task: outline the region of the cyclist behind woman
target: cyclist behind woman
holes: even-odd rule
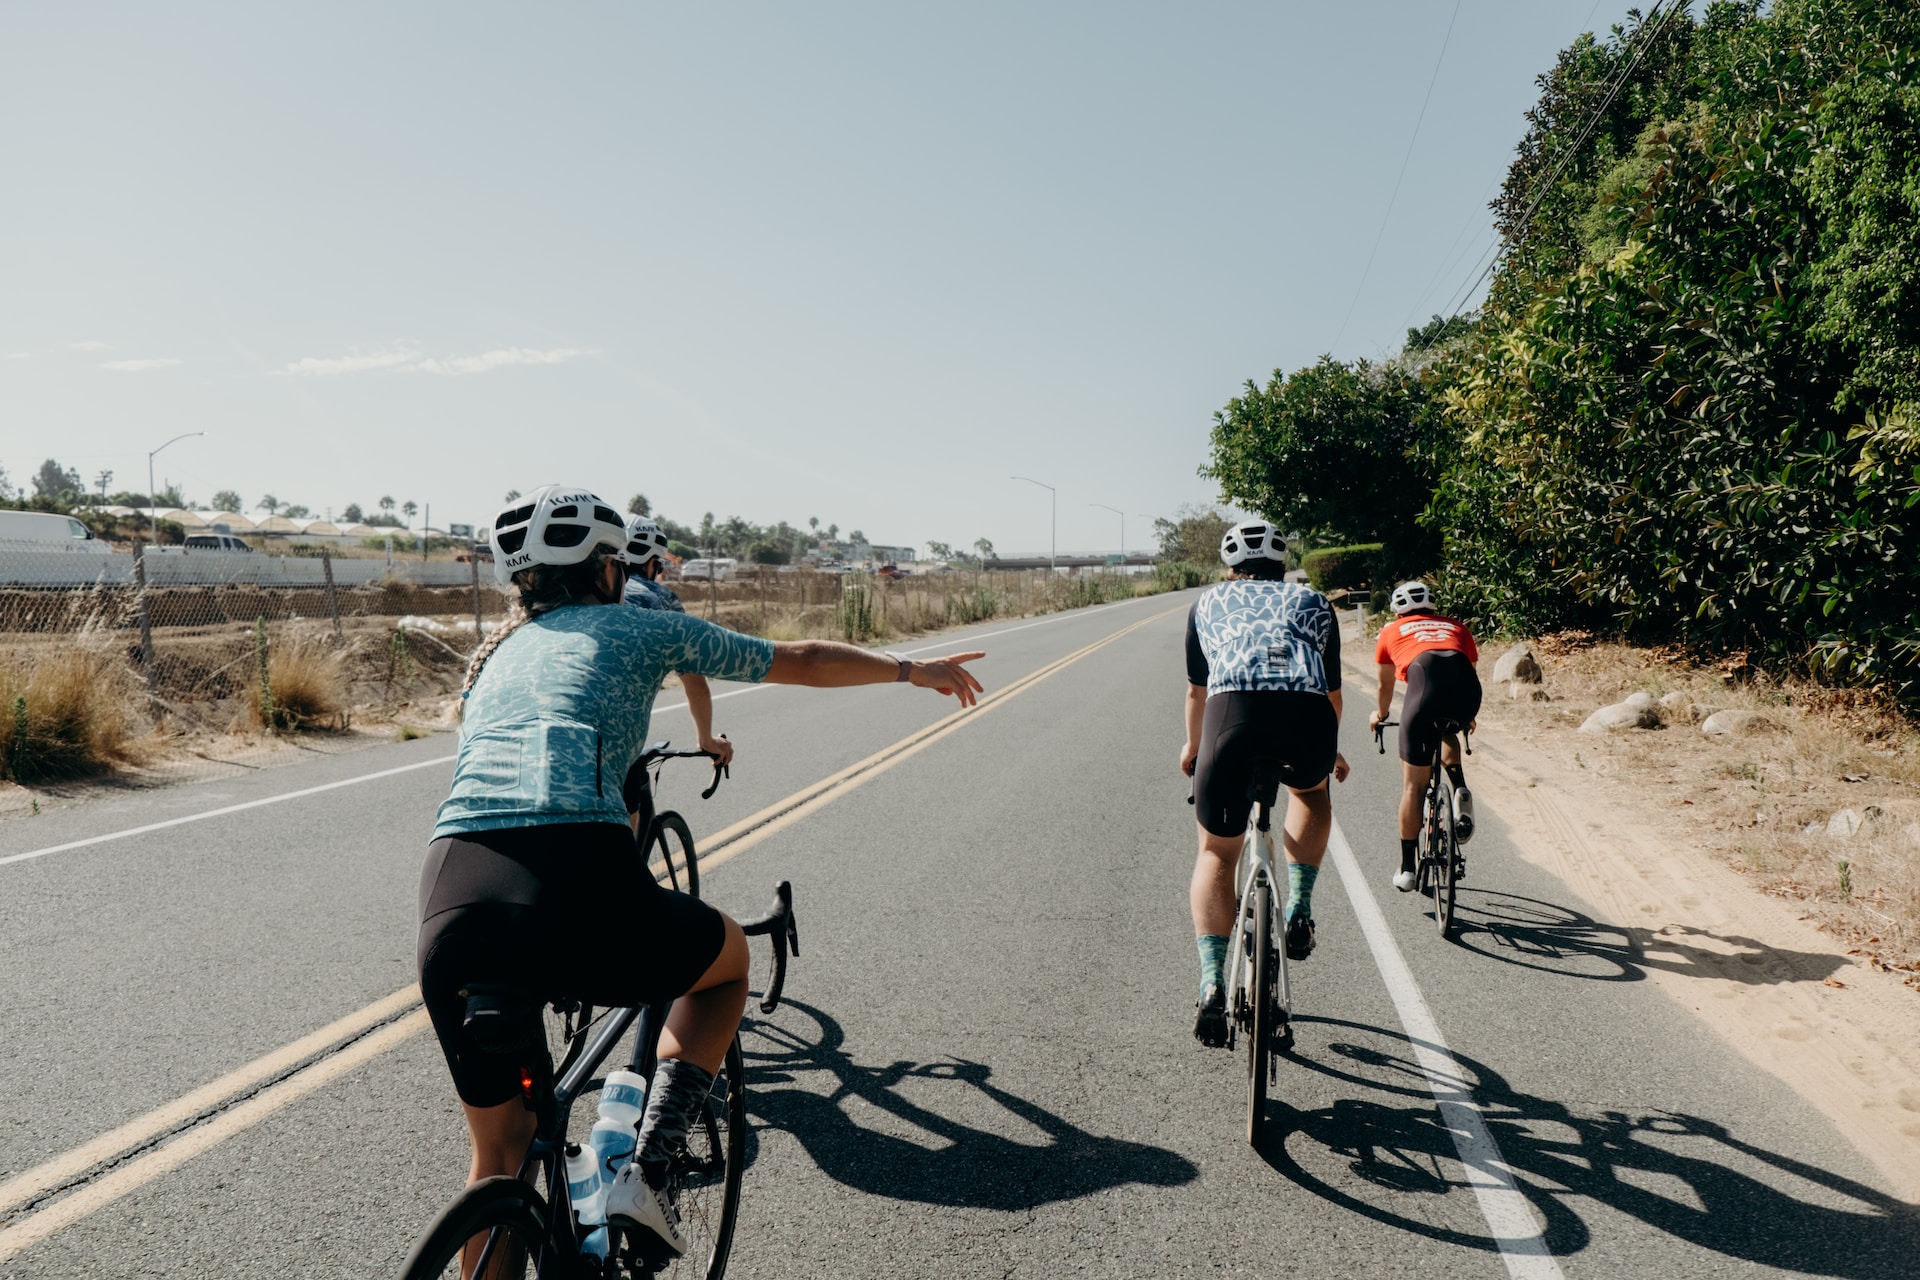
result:
[[[1246,521],[1226,531],[1220,557],[1232,572],[1228,581],[1206,589],[1190,610],[1186,640],[1188,678],[1181,770],[1193,778],[1199,849],[1189,891],[1201,970],[1195,1037],[1209,1047],[1227,1044],[1224,962],[1236,911],[1235,873],[1250,815],[1256,760],[1281,761],[1280,780],[1289,790],[1283,833],[1288,875],[1284,942],[1288,959],[1305,960],[1315,947],[1312,895],[1333,822],[1328,777],[1344,781],[1349,769],[1337,746],[1341,708],[1339,626],[1328,599],[1303,584],[1285,582],[1286,550],[1280,532],[1262,521]]]
[[[628,567],[624,602],[642,609],[655,609],[684,614],[686,609],[677,594],[659,580],[669,541],[656,522],[645,516],[633,515],[627,521],[627,543],[619,556]],[[717,737],[712,730],[712,694],[705,676],[692,672],[676,671],[696,733],[699,749],[710,754],[720,767],[732,763],[734,745],[724,737]],[[644,838],[654,810],[646,769],[637,762],[630,769],[622,791],[636,837]]]
[[[935,690],[970,706],[981,686],[964,667],[978,652],[922,663],[823,641],[771,643],[679,613],[619,607],[626,583],[627,526],[609,505],[585,489],[548,485],[499,514],[492,525],[496,578],[516,596],[508,622],[477,649],[462,691],[465,709],[451,792],[440,808],[422,877],[418,963],[423,996],[464,1109],[472,1144],[471,1180],[517,1173],[536,1121],[522,1102],[521,1054],[489,1052],[463,1034],[465,986],[495,983],[540,997],[622,1007],[672,999],[633,1161],[609,1193],[608,1217],[620,1225],[651,1230],[678,1254],[686,1247],[664,1187],[669,1156],[698,1115],[737,1028],[747,993],[748,949],[738,923],[692,897],[668,891],[647,874],[621,801],[621,784],[644,742],[653,698],[669,670],[731,680],[834,687],[899,681]],[[524,1009],[526,1041],[542,1043],[539,1006]],[[550,1071],[543,1050],[534,1066]]]
[[[1474,829],[1472,797],[1466,786],[1457,734],[1440,732],[1443,725],[1472,726],[1483,698],[1475,665],[1479,650],[1466,624],[1436,612],[1430,587],[1415,579],[1396,586],[1389,600],[1395,619],[1384,626],[1375,645],[1379,676],[1377,706],[1368,719],[1370,729],[1388,717],[1397,680],[1407,685],[1400,718],[1399,751],[1403,773],[1403,789],[1398,811],[1401,862],[1392,884],[1403,893],[1416,888],[1415,853],[1435,745],[1441,745],[1443,766],[1453,784],[1455,831],[1460,842],[1469,839]]]

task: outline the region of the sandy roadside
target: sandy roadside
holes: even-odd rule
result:
[[[1884,1174],[1894,1195],[1920,1203],[1920,1001],[1893,976],[1876,972],[1803,917],[1793,904],[1763,895],[1719,861],[1688,843],[1688,832],[1583,777],[1570,776],[1558,761],[1501,733],[1497,714],[1484,716],[1469,769],[1479,813],[1503,823],[1521,855],[1559,878],[1590,907],[1596,920],[1624,931],[1637,952],[1633,959],[1656,987],[1688,1009],[1745,1057],[1787,1084],[1819,1110]],[[1349,621],[1342,653],[1352,700],[1364,715],[1376,680],[1370,649]]]

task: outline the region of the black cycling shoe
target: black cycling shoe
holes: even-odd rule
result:
[[[1296,916],[1288,920],[1285,935],[1285,947],[1287,958],[1294,961],[1303,961],[1311,956],[1315,946],[1314,921],[1303,916]]]
[[[1203,989],[1197,1004],[1197,1014],[1194,1026],[1194,1037],[1203,1045],[1209,1047],[1225,1047],[1228,1042],[1228,1025],[1224,990],[1220,985],[1209,983]]]

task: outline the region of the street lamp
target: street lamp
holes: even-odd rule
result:
[[[1027,477],[1013,476],[1009,478],[1028,482],[1049,490],[1051,496],[1050,501],[1050,553],[1049,562],[1050,572],[1057,570],[1057,491],[1055,487]]]
[[[1108,510],[1120,516],[1121,542],[1121,561],[1124,566],[1127,556],[1124,531],[1125,523],[1125,514],[1121,510],[1102,503],[1089,503],[1088,505]]]
[[[154,492],[154,470],[153,461],[156,455],[172,444],[187,438],[202,437],[208,434],[205,430],[180,434],[149,452],[149,488],[148,495],[153,545],[158,545],[157,521],[157,502]]]

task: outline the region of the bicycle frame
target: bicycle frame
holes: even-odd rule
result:
[[[1226,992],[1226,1008],[1231,1011],[1239,1007],[1235,999],[1246,991],[1253,966],[1247,956],[1246,928],[1252,909],[1253,896],[1258,877],[1263,874],[1273,890],[1270,901],[1284,901],[1285,880],[1276,876],[1275,843],[1271,826],[1271,806],[1263,802],[1256,805],[1254,819],[1249,826],[1235,873],[1238,907],[1232,932],[1229,936],[1227,953],[1231,961]],[[1284,955],[1284,928],[1272,932],[1279,950],[1279,1000],[1283,1018],[1291,1019],[1290,981]]]

